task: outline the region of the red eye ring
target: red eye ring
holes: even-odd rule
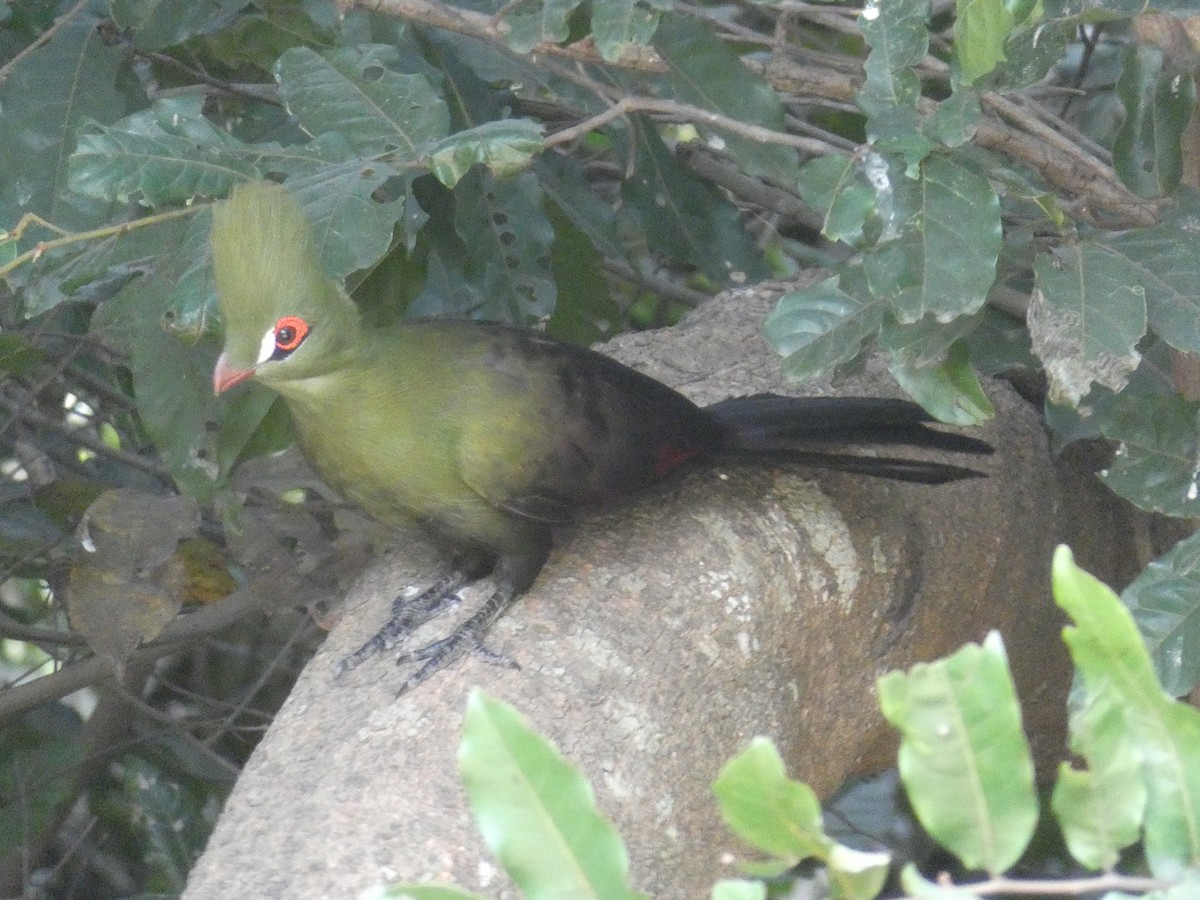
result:
[[[296,316],[284,316],[275,323],[273,330],[275,338],[275,347],[280,351],[287,353],[294,351],[305,339],[309,331],[309,326],[305,320]]]

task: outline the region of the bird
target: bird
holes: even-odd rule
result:
[[[252,378],[276,392],[285,400],[299,447],[316,472],[341,496],[386,525],[417,524],[448,552],[448,570],[412,598],[396,597],[391,618],[373,638],[338,664],[339,675],[382,650],[398,648],[399,663],[420,663],[397,691],[403,694],[469,653],[500,664],[514,664],[483,643],[490,626],[532,585],[551,553],[554,532],[587,511],[701,464],[792,463],[927,484],[941,484],[982,474],[973,469],[927,460],[853,454],[848,448],[865,444],[914,446],[980,455],[993,449],[981,439],[937,428],[922,407],[909,401],[867,397],[788,397],[772,394],[732,398],[703,408],[662,383],[595,350],[558,341],[535,329],[474,320],[415,319],[369,328],[343,286],[324,272],[312,223],[285,185],[248,180],[212,206],[211,243],[214,278],[225,343],[213,369],[213,390],[219,395]],[[480,607],[448,636],[408,650],[413,631],[459,601],[460,590],[488,577],[492,589]]]

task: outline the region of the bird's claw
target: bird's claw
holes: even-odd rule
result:
[[[397,693],[397,698],[419,685],[437,672],[467,655],[471,655],[489,664],[511,669],[520,669],[519,664],[508,655],[492,649],[482,643],[482,636],[474,633],[474,629],[468,629],[464,626],[448,636],[421,647],[399,655],[396,660],[397,666],[420,661],[425,664],[407,678]]]
[[[455,572],[441,578],[433,585],[410,600],[398,595],[392,602],[392,618],[373,636],[357,650],[340,661],[335,669],[335,678],[356,667],[376,653],[388,651],[407,640],[416,629],[459,603],[461,599],[456,592],[467,581],[460,573]]]

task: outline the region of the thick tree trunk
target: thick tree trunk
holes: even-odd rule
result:
[[[1064,486],[1049,457],[1037,413],[1002,385],[994,388],[998,422],[985,433],[999,451],[978,463],[991,477],[935,488],[793,469],[700,471],[624,506],[587,518],[555,556],[533,589],[493,631],[492,644],[521,663],[517,672],[469,659],[398,700],[394,696],[404,674],[381,657],[335,681],[334,664],[382,624],[393,596],[412,580],[427,581],[437,564],[414,544],[373,568],[350,596],[343,619],[306,671],[240,780],[184,895],[189,900],[236,897],[352,897],[370,885],[393,880],[451,882],[493,896],[517,896],[481,843],[460,786],[455,753],[468,690],[476,684],[515,706],[593,779],[601,809],[614,819],[630,850],[635,886],[659,898],[707,897],[714,879],[736,872],[729,862],[740,850],[721,822],[709,788],[720,766],[757,734],[773,737],[794,776],[827,795],[851,772],[889,764],[895,740],[876,709],[873,685],[878,674],[945,654],[997,627],[1003,633],[1026,706],[1026,726],[1043,762],[1060,754],[1064,698],[1070,678],[1046,575],[1053,545],[1069,539],[1082,563],[1107,578],[1124,536],[1122,511],[1087,479]],[[754,292],[702,309],[680,328],[620,340],[612,352],[703,402],[766,390],[782,390],[777,362],[757,334],[771,298]],[[854,384],[846,393],[889,393],[879,378]]]

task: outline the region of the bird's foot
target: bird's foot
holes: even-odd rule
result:
[[[424,662],[418,670],[407,678],[397,693],[399,697],[425,681],[437,672],[468,654],[473,655],[490,664],[513,669],[520,668],[516,661],[504,654],[492,650],[484,645],[483,640],[491,626],[514,603],[516,592],[509,590],[496,590],[480,609],[464,622],[450,635],[412,651],[401,654],[396,660],[398,665],[414,662]]]
[[[392,617],[378,632],[357,650],[339,662],[335,673],[335,677],[357,666],[376,653],[389,650],[403,641],[422,625],[436,617],[460,601],[457,592],[471,580],[468,574],[457,569],[444,576],[424,591],[412,598],[397,597],[392,603]]]

